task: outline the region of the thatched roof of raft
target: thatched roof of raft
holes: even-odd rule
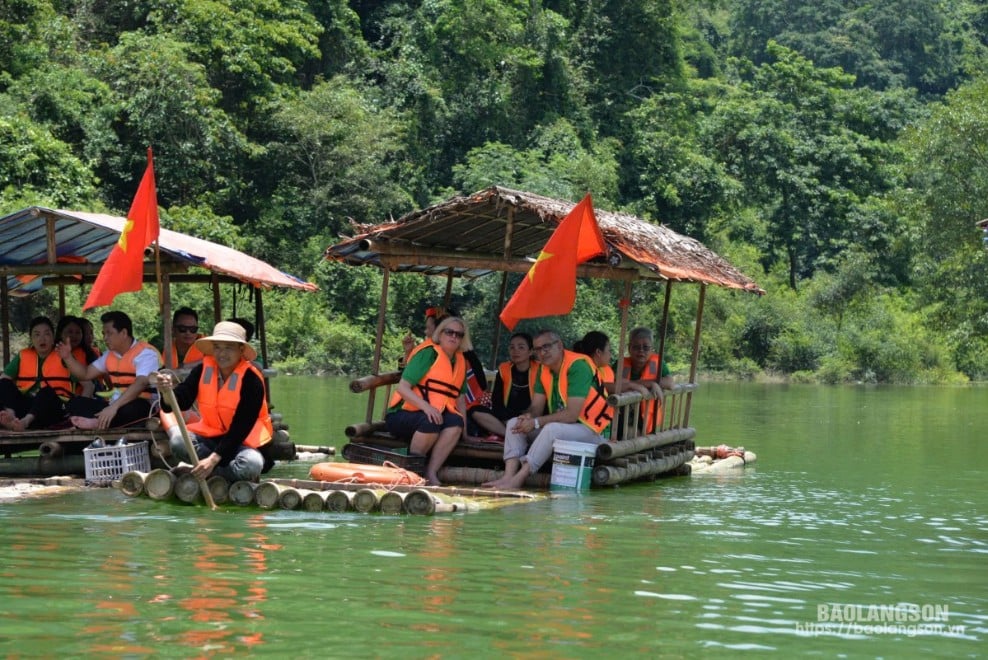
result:
[[[556,227],[574,206],[574,202],[494,186],[468,196],[458,196],[427,208],[409,213],[394,221],[376,225],[353,224],[355,236],[326,248],[326,259],[354,265],[372,265],[392,271],[475,278],[494,272],[527,272]],[[608,255],[581,266],[580,276],[625,280],[667,280],[703,283],[757,293],[765,293],[754,281],[700,242],[663,226],[623,213],[595,209],[597,220],[609,249]]]

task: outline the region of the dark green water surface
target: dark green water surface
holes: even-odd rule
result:
[[[742,445],[758,453],[757,464],[735,474],[673,479],[479,512],[421,517],[270,511],[227,507],[218,512],[122,495],[111,489],[93,489],[81,494],[0,504],[0,657],[231,657],[235,655],[311,658],[346,657],[685,657],[712,656],[977,657],[988,650],[988,449],[988,388],[845,388],[705,383],[695,397],[693,421],[700,445]],[[273,381],[273,396],[297,443],[343,445],[342,427],[363,418],[364,398],[349,393],[344,380],[281,377]],[[306,476],[306,465],[280,465],[273,476]]]

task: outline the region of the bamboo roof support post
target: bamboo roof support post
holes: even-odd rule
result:
[[[700,347],[700,341],[706,289],[706,284],[701,282],[698,300],[695,327],[694,339],[689,379],[689,383],[692,385],[696,383],[696,376],[698,364],[698,358]],[[686,394],[685,410],[683,416],[683,426],[688,426],[693,393],[692,387]]]
[[[379,374],[383,344],[383,337],[385,326],[385,320],[387,309],[387,303],[390,275],[390,270],[386,268],[383,270],[382,285],[378,314],[375,351],[372,366],[372,374]],[[368,424],[374,421],[375,389],[370,389],[368,396],[368,401],[365,420]]]
[[[220,291],[220,281],[217,274],[213,273],[210,280],[210,284],[213,296],[213,304],[214,322],[221,320],[223,318]]]
[[[169,349],[173,344],[171,317],[171,304],[170,277],[168,273],[164,273],[161,277],[161,314],[163,345],[162,356],[164,359],[165,367],[169,369],[176,369],[180,365],[172,364],[173,351]]]
[[[618,393],[622,392],[623,369],[621,365],[625,356],[628,327],[629,308],[630,308],[633,285],[632,280],[626,280],[624,288],[624,297],[620,300],[619,304],[621,308],[621,326],[619,339],[618,356],[618,367],[615,371],[615,391]]]
[[[5,365],[10,362],[10,327],[9,304],[10,300],[8,283],[6,274],[5,273],[0,276],[0,305],[3,305],[0,309],[0,322],[2,326],[3,348],[3,362]]]

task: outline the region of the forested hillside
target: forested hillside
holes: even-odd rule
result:
[[[988,378],[988,257],[974,222],[988,216],[988,10],[985,1],[895,0],[374,0],[6,0],[0,4],[0,214],[35,204],[80,210],[126,212],[152,145],[163,226],[233,245],[319,284],[321,293],[270,295],[268,336],[275,361],[294,371],[362,373],[369,365],[380,274],[325,263],[320,254],[356,221],[376,223],[452,196],[497,184],[576,201],[590,190],[598,207],[626,211],[697,238],[735,263],[768,291],[763,298],[714,290],[708,299],[703,368],[739,377],[780,374],[800,381],[945,382]],[[397,277],[388,340],[391,359],[407,326],[420,331],[421,311],[440,300],[445,282]],[[558,323],[570,340],[592,328],[618,331],[613,289],[604,283],[581,283],[576,312]],[[456,308],[479,330],[493,319],[497,281],[455,287]],[[677,298],[668,354],[674,368],[689,363],[691,303],[689,295]],[[657,327],[662,301],[636,292],[633,322]],[[29,315],[56,306],[45,294],[17,303],[13,330],[22,331]],[[120,299],[153,325],[151,296]],[[190,289],[182,302],[210,309],[208,294]],[[81,290],[69,296],[75,312],[85,296]]]

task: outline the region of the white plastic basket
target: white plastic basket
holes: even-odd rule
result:
[[[150,471],[150,457],[147,440],[136,443],[117,446],[109,446],[98,448],[87,448],[83,450],[85,465],[85,481],[87,485],[106,485],[121,478],[127,472],[136,470],[146,472]]]

